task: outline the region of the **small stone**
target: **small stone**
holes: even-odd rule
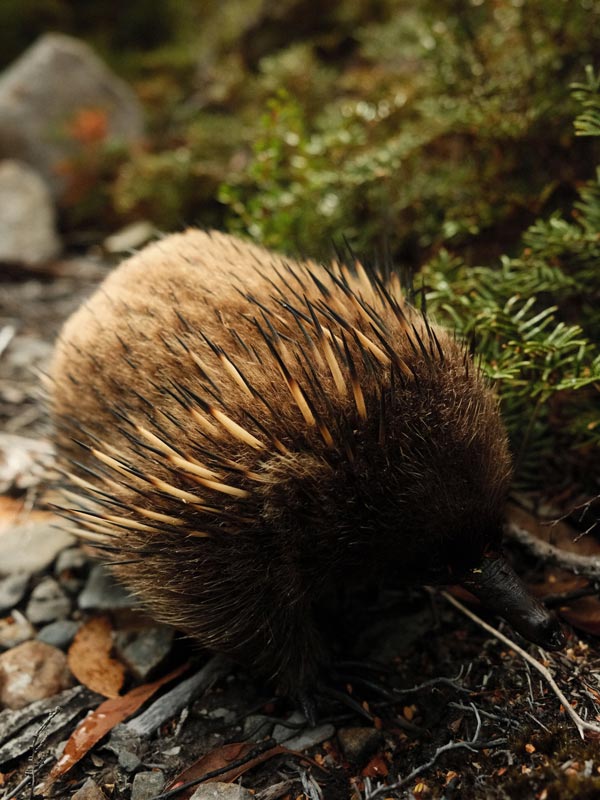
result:
[[[31,622],[35,624],[50,622],[68,617],[71,610],[71,602],[55,579],[48,577],[42,580],[33,590],[26,610],[26,615]]]
[[[245,740],[249,739],[252,741],[262,741],[265,737],[270,735],[273,728],[273,721],[268,717],[258,714],[249,715],[244,721],[243,730]]]
[[[137,603],[134,597],[123,587],[115,581],[103,565],[97,564],[93,568],[89,576],[84,589],[78,598],[78,605],[83,610],[110,610],[135,607]]]
[[[302,725],[307,726],[308,724],[303,714],[299,711],[296,711],[291,714],[287,720],[294,727],[288,727],[281,724],[276,725],[272,733],[272,737],[277,743],[281,743],[285,740],[294,737],[295,735],[303,730]]]
[[[35,629],[23,614],[17,610],[13,610],[10,616],[0,620],[0,649],[8,650],[34,637],[35,635]]]
[[[71,796],[71,800],[106,800],[106,796],[94,781],[90,778],[88,778],[82,787]]]
[[[324,724],[313,728],[309,728],[298,735],[284,742],[285,747],[296,752],[302,752],[316,746],[321,743],[333,737],[335,733],[335,727],[331,724]]]
[[[55,576],[59,579],[66,573],[70,573],[81,574],[86,568],[89,562],[89,558],[81,548],[77,547],[70,547],[65,549],[58,555],[55,566],[54,571]]]
[[[4,574],[11,574],[21,572],[33,573],[42,572],[48,568],[63,549],[73,544],[75,537],[55,527],[56,517],[49,515],[41,519],[33,518],[23,524],[12,526],[10,531],[3,534],[0,538],[0,562]]]
[[[80,626],[80,623],[72,620],[58,620],[43,627],[38,633],[36,638],[40,641],[65,651],[71,643]]]
[[[170,653],[174,636],[174,629],[168,626],[158,625],[132,632],[122,631],[115,636],[115,647],[118,654],[138,679],[145,681],[160,667]]]
[[[19,572],[0,578],[0,614],[13,609],[24,597],[30,578],[29,573]]]
[[[131,800],[150,800],[161,792],[165,783],[165,779],[163,773],[159,770],[138,773],[134,778],[132,787]]]
[[[99,145],[139,141],[143,131],[142,109],[133,91],[126,83],[115,76],[87,44],[80,40],[60,33],[45,33],[0,75],[0,139],[5,157],[18,157],[35,167],[45,178],[54,196],[60,196],[68,184],[68,174],[60,166],[85,155],[91,134]]]
[[[341,749],[347,759],[358,764],[362,763],[377,750],[382,741],[382,737],[379,731],[373,728],[359,727],[351,727],[338,729],[337,736]]]
[[[222,707],[219,707],[206,712],[206,717],[213,720],[221,720],[225,724],[231,724],[236,721],[236,716],[235,712],[230,709]]]
[[[0,494],[18,493],[39,486],[47,477],[47,472],[54,462],[54,449],[50,442],[44,439],[35,439],[15,434],[0,432]],[[16,328],[10,325],[5,325],[0,335],[0,350],[3,352],[15,338],[17,346],[21,344],[23,338],[17,334]],[[3,386],[2,396],[4,401],[15,402],[7,397]],[[9,351],[9,359],[12,364],[15,352]]]
[[[106,238],[103,244],[107,252],[112,253],[125,253],[140,247],[150,240],[156,233],[155,227],[148,221],[139,221],[130,224]]]
[[[333,736],[335,732],[334,726],[330,724],[325,724],[312,728],[308,727],[303,728],[291,728],[280,724],[275,727],[272,734],[273,739],[287,748],[294,751],[299,752],[303,751],[317,745]],[[289,717],[287,721],[296,725],[304,723],[307,726],[309,726],[301,712],[296,711]]]
[[[136,754],[128,750],[123,749],[118,752],[118,759],[119,765],[127,772],[133,772],[141,765],[141,759]]]
[[[237,784],[233,784],[217,782],[211,782],[200,786],[189,799],[192,800],[252,800],[253,795],[246,789]]]
[[[50,697],[71,686],[73,682],[67,663],[66,657],[61,651],[42,642],[28,641],[0,655],[0,702],[6,707],[14,710],[25,707],[34,701]]]
[[[78,547],[64,549],[59,555],[55,563],[54,572],[55,576],[65,591],[72,595],[78,594],[82,591],[89,569],[90,558],[86,555],[82,549]]]
[[[43,179],[37,172],[27,165],[18,161],[7,159],[0,162],[0,261],[35,266],[43,263],[57,255],[61,246],[55,228],[55,211],[50,191]]]

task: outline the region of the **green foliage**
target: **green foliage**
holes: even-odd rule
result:
[[[597,277],[600,260],[600,172],[596,179],[582,187],[572,222],[557,214],[546,220],[539,220],[524,234],[524,250],[518,258],[502,257],[499,267],[468,267],[465,262],[443,250],[424,267],[422,274],[428,288],[428,299],[437,317],[452,324],[461,335],[476,338],[484,370],[496,383],[519,463],[518,479],[523,485],[538,486],[545,480],[573,479],[573,474],[590,487],[600,464],[600,315],[600,282]],[[585,84],[576,84],[574,94],[585,107],[575,124],[577,132],[600,133],[600,83],[590,69]]]
[[[588,485],[600,467],[599,358],[596,343],[600,341],[600,171],[592,181],[590,165],[600,163],[600,75],[594,70],[600,51],[600,0],[322,0],[316,15],[311,0],[232,0],[198,4],[185,0],[79,3],[68,0],[7,0],[0,4],[0,41],[5,64],[48,27],[86,37],[135,86],[148,114],[145,147],[126,152],[97,137],[92,120],[79,131],[81,153],[65,165],[69,188],[62,205],[62,226],[67,232],[85,225],[101,233],[141,217],[168,231],[190,224],[228,229],[281,250],[326,257],[343,234],[359,252],[389,251],[397,262],[422,271],[435,316],[478,340],[484,369],[497,383],[519,463],[519,482],[532,487],[572,480]]]
[[[233,229],[248,231],[274,247],[318,251],[340,227],[360,250],[372,248],[384,235],[393,251],[420,261],[424,251],[434,251],[443,245],[461,249],[469,259],[488,251],[493,236],[497,254],[515,245],[524,229],[540,212],[566,208],[572,198],[574,178],[585,175],[591,149],[573,141],[570,125],[574,110],[566,87],[600,49],[600,4],[555,0],[488,3],[426,2],[417,4],[390,3],[381,20],[368,20],[355,31],[356,47],[351,68],[340,62],[334,79],[317,61],[305,80],[311,87],[298,94],[288,72],[270,73],[269,88],[280,90],[270,114],[262,116],[249,167],[231,175],[219,196],[232,210],[226,224]],[[315,109],[309,98],[318,90],[324,101]],[[259,92],[264,73],[254,83]]]

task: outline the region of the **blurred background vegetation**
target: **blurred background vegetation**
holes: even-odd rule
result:
[[[497,383],[518,461],[518,485],[558,493],[582,488],[597,493],[600,462],[600,206],[599,172],[600,94],[597,69],[600,58],[600,0],[319,0],[190,0],[81,2],[77,0],[4,0],[0,7],[0,67],[9,63],[43,31],[57,30],[85,38],[137,92],[148,114],[145,145],[126,151],[107,144],[94,126],[75,132],[85,144],[84,155],[69,166],[70,187],[61,204],[61,223],[65,237],[87,229],[101,236],[131,221],[147,219],[166,232],[190,224],[229,230],[280,250],[326,258],[343,236],[358,253],[389,260],[414,274],[436,316],[477,341],[483,367]]]

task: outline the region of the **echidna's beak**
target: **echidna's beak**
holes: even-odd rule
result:
[[[471,570],[467,579],[462,582],[463,586],[474,594],[492,611],[503,617],[521,635],[532,642],[550,650],[559,649],[565,645],[566,637],[556,616],[545,608],[540,602],[530,595],[524,584],[507,561],[501,556],[485,556],[477,568]]]

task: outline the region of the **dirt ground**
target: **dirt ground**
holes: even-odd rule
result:
[[[335,733],[309,750],[310,762],[290,753],[279,753],[249,768],[240,781],[260,798],[361,799],[376,798],[497,798],[551,800],[600,798],[600,742],[589,732],[583,740],[546,681],[512,649],[498,641],[453,608],[440,596],[417,590],[374,597],[353,611],[342,628],[337,649],[341,665],[338,671],[339,690],[356,702],[353,709],[346,702],[321,701],[319,725],[331,720]],[[65,317],[80,304],[110,267],[99,259],[84,257],[56,263],[40,274],[7,268],[0,279],[0,426],[5,433],[40,441],[51,441],[51,431],[40,388],[39,372],[46,368],[54,340]],[[280,720],[294,711],[286,700],[270,697],[268,690],[254,682],[240,667],[233,670],[192,705],[183,723],[179,715],[141,743],[138,766],[132,771],[100,743],[73,768],[66,780],[53,785],[52,796],[70,797],[88,776],[111,798],[129,798],[135,770],[160,768],[169,780],[205,754],[248,736],[243,722],[257,713]],[[549,667],[568,700],[584,719],[595,720],[600,713],[600,649],[595,638],[571,631],[566,650],[549,655],[532,646],[522,645]],[[28,797],[29,788],[11,794],[32,764],[28,755],[1,767],[3,798]],[[55,745],[70,735],[78,719],[36,749],[37,781],[50,770]],[[6,486],[6,492],[28,506],[45,504],[44,481],[31,487]],[[512,553],[518,570],[532,582],[543,579],[542,572],[522,552]],[[370,730],[369,745],[353,760],[347,741],[356,727]],[[177,641],[170,659],[174,662],[193,656],[201,665],[208,656],[194,653],[185,641]],[[399,788],[380,789],[411,777]]]

